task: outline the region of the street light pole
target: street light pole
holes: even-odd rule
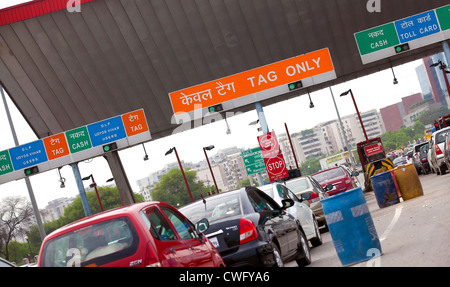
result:
[[[349,90],[345,92],[340,95],[341,97],[347,95],[349,92],[351,96],[357,113],[362,129],[365,137],[366,141],[368,141],[368,137],[365,130],[364,125],[361,118],[354,96],[351,89],[349,89]]]
[[[174,150],[175,152],[175,154],[180,167],[181,172],[185,182],[186,186],[188,190],[191,201],[194,202],[189,186],[183,169],[181,162],[178,155],[177,151],[175,147],[174,147],[170,149],[164,154],[166,155],[171,154]]]
[[[210,164],[209,159],[207,155],[206,150],[208,150],[208,151],[213,149],[214,147],[213,145],[209,145],[211,146],[203,147],[204,153],[209,167],[215,186],[217,195],[219,192],[219,191],[214,174],[212,168]]]
[[[450,73],[450,71],[449,71],[446,70],[447,66],[440,60],[439,59],[438,63],[434,63],[430,65],[430,67],[434,67],[439,66],[439,69],[442,70],[443,76],[446,84],[447,92],[449,95],[450,98],[450,86],[447,75],[445,74]]]
[[[90,187],[94,187],[98,201],[100,208],[101,212],[103,212],[104,211],[102,206],[98,191],[96,182],[95,181],[92,174],[87,177],[82,178],[82,180],[88,180],[90,178],[92,181],[92,185],[91,183]]]

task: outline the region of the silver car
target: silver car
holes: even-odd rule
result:
[[[319,224],[319,226],[326,225],[326,221],[321,202],[320,200],[329,197],[327,191],[335,188],[333,185],[327,186],[325,191],[322,187],[316,180],[309,176],[303,177],[295,178],[285,182],[285,185],[298,197],[306,203],[312,209]]]
[[[450,133],[450,127],[446,127],[448,128],[441,129],[433,133],[430,139],[429,143],[428,160],[430,164],[431,169],[439,175],[440,174],[442,175],[446,173],[447,167],[444,160],[444,152],[445,138],[448,133]]]
[[[319,226],[313,211],[298,198],[294,193],[285,186],[283,184],[275,182],[270,184],[258,187],[262,191],[267,194],[272,198],[279,204],[281,204],[281,201],[285,199],[292,199],[294,202],[294,206],[288,208],[286,211],[295,218],[300,225],[304,232],[307,238],[311,243],[313,247],[318,246],[322,244],[322,238],[319,230]]]

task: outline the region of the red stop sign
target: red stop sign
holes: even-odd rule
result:
[[[271,182],[288,177],[289,175],[287,170],[286,167],[283,155],[280,153],[278,156],[266,159],[265,160],[266,168]]]

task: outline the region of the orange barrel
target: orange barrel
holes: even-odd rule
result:
[[[394,169],[395,178],[397,182],[402,197],[404,201],[423,195],[423,189],[416,170],[413,164],[409,163],[398,167]]]

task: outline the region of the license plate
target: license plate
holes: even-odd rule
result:
[[[217,237],[216,237],[209,238],[210,241],[215,248],[218,248],[220,246],[218,241]]]

